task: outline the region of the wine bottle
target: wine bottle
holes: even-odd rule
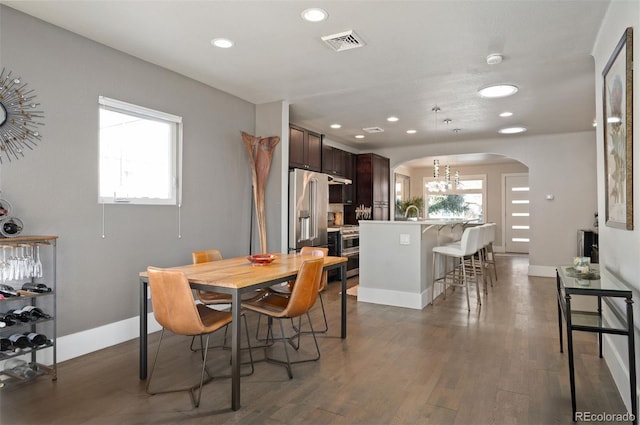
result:
[[[11,286],[2,284],[1,286],[0,284],[0,294],[1,294],[6,297],[16,297],[20,295]]]
[[[28,282],[24,284],[23,283],[22,289],[26,291],[37,293],[44,293],[51,292],[51,288],[49,288],[46,284],[40,283],[36,283]]]
[[[7,351],[11,350],[12,344],[11,340],[10,340],[7,338],[0,338],[0,351]]]
[[[10,340],[14,349],[24,349],[29,347],[30,346],[30,342],[29,340],[25,335],[21,334],[14,334],[10,336],[9,337],[9,341]]]
[[[29,333],[25,333],[24,335],[28,339],[29,343],[29,346],[34,347],[38,347],[47,343],[48,341],[46,337],[44,335],[33,332]]]
[[[6,314],[10,315],[22,322],[29,322],[31,319],[29,314],[21,310],[17,310],[13,309],[8,311],[7,312]]]
[[[30,319],[34,321],[40,319],[50,319],[51,317],[50,315],[45,313],[39,308],[31,305],[27,305],[20,310],[28,315],[29,315]]]
[[[13,315],[5,313],[6,314],[0,314],[0,321],[4,322],[6,325],[7,326],[11,326],[16,324],[18,320]]]

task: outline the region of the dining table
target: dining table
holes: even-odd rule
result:
[[[294,280],[303,262],[317,257],[294,253],[290,254],[276,254],[275,260],[268,264],[258,265],[249,261],[247,256],[225,259],[211,262],[173,267],[167,269],[183,271],[193,289],[230,294],[232,319],[231,326],[231,385],[232,389],[231,406],[234,411],[241,407],[240,396],[240,368],[241,364],[240,353],[241,328],[240,324],[241,312],[241,298],[242,294],[280,283]],[[147,271],[139,272],[140,292],[140,330],[139,375],[141,380],[147,379],[148,312],[148,278]],[[341,269],[341,338],[346,338],[347,328],[346,257],[326,256],[324,260],[324,270]]]

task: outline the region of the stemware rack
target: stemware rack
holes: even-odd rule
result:
[[[0,328],[0,338],[8,338],[12,334],[37,333],[46,336],[46,343],[37,346],[21,349],[11,348],[0,352],[0,390],[29,382],[42,375],[50,375],[53,381],[57,380],[56,314],[56,254],[57,236],[21,236],[10,238],[0,238],[0,284],[5,284],[15,289],[19,296],[6,297],[0,300],[0,315],[10,310],[17,310],[29,305],[38,308],[51,317],[23,322],[19,322],[13,325]],[[51,291],[39,293],[22,290],[24,283],[38,284],[43,282]],[[11,359],[23,359],[25,368],[15,369],[6,366],[11,365]]]

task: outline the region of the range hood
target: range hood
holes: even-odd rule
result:
[[[349,179],[337,176],[328,175],[329,180],[329,184],[352,184],[352,181]]]

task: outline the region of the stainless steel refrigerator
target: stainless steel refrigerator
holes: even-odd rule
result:
[[[292,169],[289,174],[289,251],[297,251],[304,246],[327,246],[328,179],[328,175],[300,169]]]

